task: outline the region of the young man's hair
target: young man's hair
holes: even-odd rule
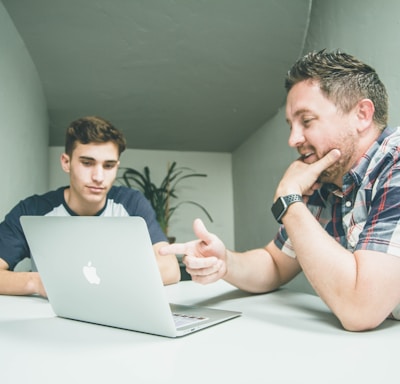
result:
[[[65,143],[65,153],[71,157],[73,151],[78,143],[84,144],[95,143],[102,143],[113,142],[118,146],[119,156],[126,148],[126,141],[122,133],[111,124],[111,123],[104,119],[96,116],[87,116],[73,121],[67,129]]]
[[[362,62],[349,54],[343,53],[338,50],[331,52],[325,50],[311,52],[298,60],[288,72],[285,81],[285,87],[288,93],[295,84],[300,82],[309,80],[314,81],[318,84],[323,94],[337,106],[342,112],[347,113],[361,100],[365,98],[370,99],[375,106],[374,121],[382,130],[387,124],[388,116],[388,96],[385,87],[372,67]]]

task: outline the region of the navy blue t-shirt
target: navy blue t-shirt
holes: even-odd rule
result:
[[[4,220],[0,225],[0,258],[7,262],[11,271],[20,261],[27,257],[31,257],[28,245],[25,238],[20,222],[21,215],[31,215],[44,216],[48,215],[57,216],[77,215],[69,208],[64,199],[64,190],[69,187],[62,187],[56,190],[48,192],[42,195],[34,195],[21,201],[6,215]],[[108,194],[106,203],[102,210],[98,211],[96,216],[140,216],[146,221],[149,231],[151,240],[153,244],[162,241],[168,241],[165,235],[162,231],[156,219],[155,213],[151,205],[141,192],[124,186],[113,186]]]

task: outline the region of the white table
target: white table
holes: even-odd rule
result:
[[[22,297],[0,296],[0,384],[29,383],[91,383],[238,383],[242,384],[257,383],[373,383],[398,382],[398,336],[400,339],[400,322],[388,320],[373,332],[353,333],[343,330],[337,320],[318,297],[286,290],[262,295],[248,295],[223,282],[202,286],[190,281],[166,287],[171,302],[200,305],[243,311],[241,317],[178,339],[172,339],[57,318],[46,300],[38,297]]]

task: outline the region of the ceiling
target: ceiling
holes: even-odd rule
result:
[[[286,71],[301,53],[309,19],[311,0],[18,0],[2,0],[33,59],[44,87],[50,122],[50,146],[63,146],[65,129],[72,120],[85,115],[99,115],[109,120],[124,132],[130,148],[164,150],[231,152],[275,114],[285,99],[283,81]]]

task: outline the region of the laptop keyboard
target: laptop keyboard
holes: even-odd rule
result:
[[[176,328],[178,328],[191,324],[203,321],[208,319],[208,318],[201,316],[196,316],[183,314],[177,313],[173,313],[174,323],[175,321]]]

